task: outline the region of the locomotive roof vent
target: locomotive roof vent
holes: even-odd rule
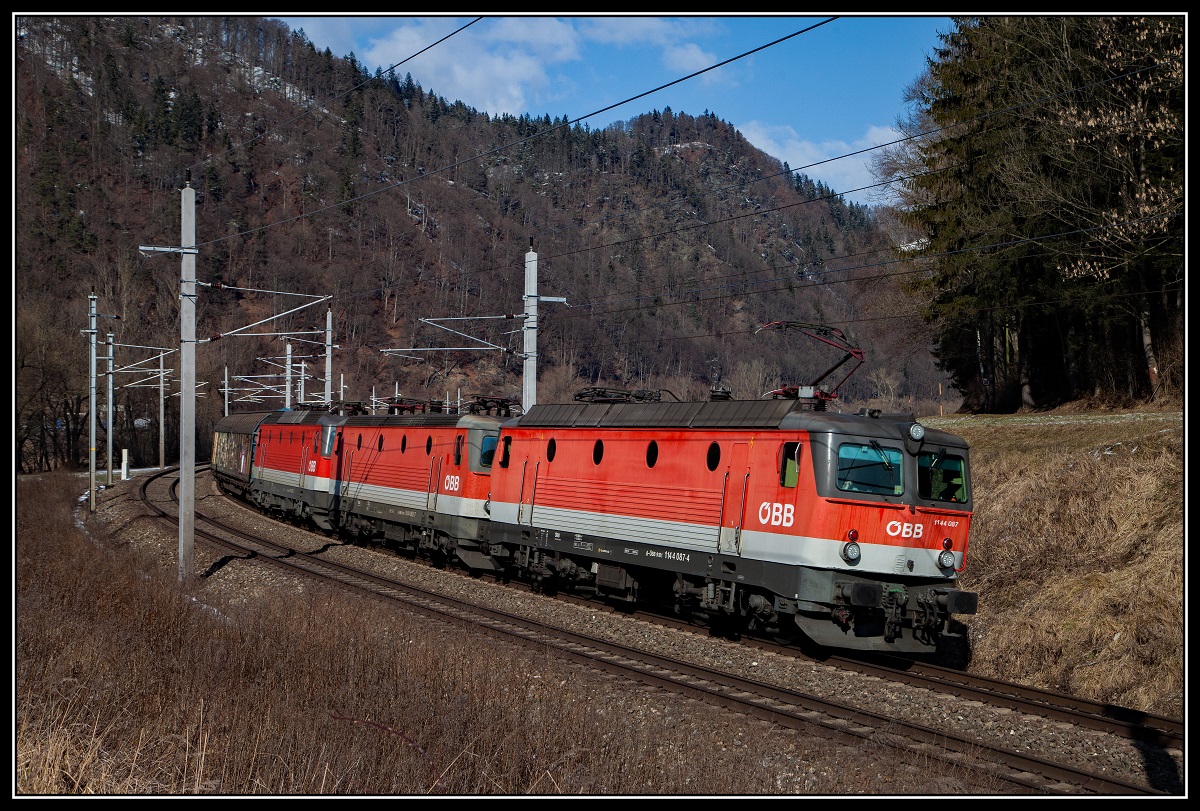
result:
[[[863,408],[858,412],[858,416],[862,416],[886,420],[915,423],[916,419],[915,415],[911,413],[897,412],[884,412],[880,409]]]

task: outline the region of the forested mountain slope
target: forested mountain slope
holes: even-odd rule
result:
[[[324,396],[326,309],[333,315],[332,398],[363,401],[396,393],[422,400],[476,394],[520,398],[523,339],[514,316],[523,313],[525,253],[537,251],[540,295],[567,300],[541,306],[539,316],[539,401],[562,400],[585,386],[664,390],[681,398],[702,398],[718,386],[745,400],[816,379],[845,356],[842,349],[796,331],[758,331],[767,322],[818,323],[843,332],[846,344],[862,348],[867,362],[841,384],[852,362],[827,379],[846,411],[868,406],[949,414],[963,401],[934,359],[935,334],[925,320],[930,293],[913,298],[910,282],[933,274],[928,258],[915,260],[895,248],[915,238],[890,212],[846,202],[831,190],[758,150],[719,116],[719,99],[706,111],[652,110],[602,130],[561,117],[490,116],[391,72],[370,75],[353,59],[322,52],[278,22],[251,17],[22,17],[15,20],[14,186],[16,379],[19,471],[86,462],[89,367],[86,335],[89,292],[97,296],[100,335],[113,332],[118,368],[179,345],[179,266],[176,256],[139,254],[139,245],[172,246],[180,241],[180,188],[196,189],[198,337],[228,336],[197,347],[199,438],[222,412],[225,375],[244,393],[246,377],[272,375],[282,385],[285,345],[278,333],[312,332],[292,341],[293,364],[304,364],[306,397]],[[114,429],[138,465],[156,456],[156,424],[160,392],[117,379]],[[464,346],[470,349],[402,354],[380,350]],[[444,323],[489,347],[420,319],[464,319]],[[167,437],[178,433],[173,403],[166,412]],[[300,308],[318,296],[332,296],[327,305]]]

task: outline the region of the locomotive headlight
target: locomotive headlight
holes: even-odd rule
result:
[[[909,429],[909,435],[912,440],[917,441],[922,440],[925,434],[925,430],[924,426],[918,423],[913,423]]]
[[[842,558],[849,564],[853,565],[858,563],[861,557],[861,551],[859,546],[855,541],[850,541],[842,546],[841,554]]]
[[[942,568],[952,568],[954,564],[954,556],[953,552],[947,549],[939,553],[938,558],[938,565]]]

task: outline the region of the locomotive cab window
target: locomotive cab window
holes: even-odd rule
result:
[[[966,503],[969,499],[965,460],[962,456],[948,454],[945,449],[935,452],[921,452],[917,458],[919,495],[926,499],[958,503]]]
[[[321,426],[320,442],[321,440],[321,454],[327,458],[332,454],[334,445],[335,438],[337,433],[336,426],[332,425]]]
[[[803,446],[797,442],[790,442],[781,444],[780,463],[780,486],[792,488],[797,487],[799,467],[799,460],[802,454]]]
[[[494,435],[485,435],[482,440],[480,455],[480,463],[483,467],[488,468],[492,467],[495,454],[498,444],[498,436]]]
[[[837,449],[837,486],[839,490],[877,495],[900,495],[904,492],[903,475],[903,455],[900,449],[882,445],[875,439],[865,444],[855,443],[843,443]]]

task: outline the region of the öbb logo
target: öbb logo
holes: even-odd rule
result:
[[[760,506],[758,515],[760,523],[766,525],[790,527],[794,521],[794,505],[774,502],[763,502]]]
[[[923,525],[896,521],[891,521],[886,526],[886,530],[887,534],[893,537],[914,538],[921,538],[923,535]]]

